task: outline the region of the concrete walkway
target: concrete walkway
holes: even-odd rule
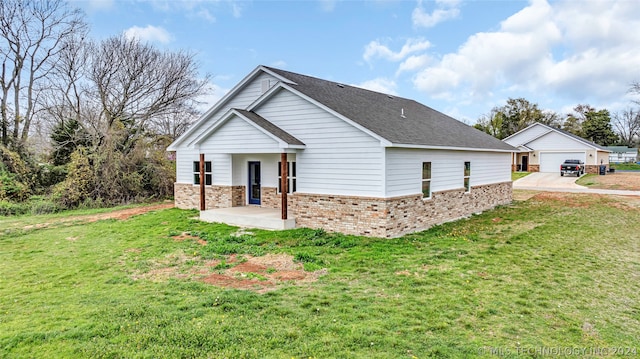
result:
[[[574,176],[562,176],[558,173],[549,173],[535,172],[513,182],[513,189],[558,192],[583,193],[616,195],[635,196],[640,196],[640,191],[618,190],[598,189],[577,185],[575,182],[578,178]]]
[[[281,209],[276,209],[266,208],[255,206],[243,206],[241,207],[234,207],[205,210],[200,212],[200,220],[208,222],[214,222],[223,223],[235,226],[251,228],[257,228],[275,230],[291,229],[296,228],[294,217],[286,220],[281,220]]]

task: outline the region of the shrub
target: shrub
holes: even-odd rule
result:
[[[29,208],[28,204],[22,203],[15,203],[4,200],[0,200],[0,216],[7,216],[27,214],[29,212]]]
[[[58,184],[54,190],[54,197],[64,208],[74,208],[91,196],[92,191],[95,186],[94,172],[90,165],[88,157],[84,148],[80,148],[71,154],[71,158],[68,169],[68,175],[64,181]]]

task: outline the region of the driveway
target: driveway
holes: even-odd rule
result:
[[[640,196],[640,191],[619,190],[601,189],[590,188],[576,184],[575,182],[578,178],[574,176],[560,176],[559,172],[557,173],[551,173],[535,172],[513,182],[513,189],[530,190],[542,191],[561,192],[588,193],[622,195]]]
[[[513,182],[513,188],[518,189],[522,187],[551,188],[576,189],[587,189],[587,187],[574,184],[578,177],[574,176],[560,176],[559,172],[555,173],[535,172]]]

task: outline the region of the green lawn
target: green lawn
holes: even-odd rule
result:
[[[618,164],[612,163],[611,162],[610,167],[613,168],[617,170],[639,170],[640,172],[640,164],[634,163],[622,163]]]
[[[513,181],[517,180],[526,176],[530,174],[532,172],[513,172],[511,173],[512,181]]]
[[[534,350],[541,347],[636,348],[640,337],[640,231],[638,203],[597,196],[543,194],[528,200],[398,239],[374,239],[330,234],[306,229],[279,232],[257,231],[237,237],[229,235],[237,229],[223,225],[205,224],[192,219],[198,212],[169,209],[141,215],[122,221],[112,220],[38,228],[20,226],[54,222],[53,216],[0,219],[0,358],[227,358],[405,358],[493,356],[490,350],[499,350],[515,358],[519,346],[523,357],[540,357]],[[254,255],[289,253],[304,262],[308,271],[326,267],[327,273],[315,282],[290,284],[263,294],[252,291],[219,288],[194,279],[188,274],[211,258],[225,259],[231,253]],[[208,241],[204,246],[193,240],[176,241],[171,237],[185,232]],[[172,276],[144,276],[167,267]],[[207,269],[214,274],[219,266]]]

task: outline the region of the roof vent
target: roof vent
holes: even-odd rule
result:
[[[394,97],[390,95],[388,95],[386,96],[390,99],[394,99]]]
[[[404,108],[401,108],[401,116],[402,118],[406,118],[404,111]]]
[[[341,88],[344,88],[345,87],[344,84],[338,83],[337,86]]]

